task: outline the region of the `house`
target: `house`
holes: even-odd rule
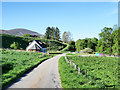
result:
[[[39,40],[33,40],[28,46],[26,49],[26,51],[41,52],[46,53],[47,53],[47,48],[46,44],[42,42]]]

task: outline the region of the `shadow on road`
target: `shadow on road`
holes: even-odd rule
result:
[[[24,72],[24,74],[23,75],[19,75],[19,78],[13,80],[13,82],[12,82],[8,85],[3,88],[2,89],[2,90],[6,90],[15,83],[21,81],[22,78],[26,76],[35,69],[42,63],[45,61],[49,60],[51,58],[49,58],[47,59],[46,59],[42,61],[28,70],[29,71]],[[52,58],[54,57],[50,57]]]

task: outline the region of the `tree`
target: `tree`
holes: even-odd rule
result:
[[[112,35],[113,29],[111,28],[105,27],[105,29],[104,27],[102,31],[99,35],[100,39],[104,41],[107,45],[107,49],[108,50],[104,51],[110,54],[112,54],[113,38]]]
[[[56,40],[60,40],[60,31],[57,26],[56,29],[55,36]]]
[[[55,39],[55,28],[53,26],[51,29],[51,39]]]
[[[87,47],[91,49],[93,49],[94,52],[96,47],[97,46],[98,40],[97,38],[96,38],[88,38],[87,43]]]
[[[80,45],[81,39],[80,39],[76,41],[75,46],[77,51],[79,52],[80,50]]]
[[[60,38],[60,31],[57,26],[56,28],[54,27],[50,28],[52,27],[47,27],[45,35],[46,40],[47,39],[54,39],[59,40]]]
[[[50,27],[47,27],[45,35],[46,40],[47,39],[51,39],[51,31],[50,33],[51,29]]]
[[[68,44],[71,45],[75,45],[75,41],[69,41]]]
[[[98,39],[96,38],[86,38],[84,39],[80,39],[76,41],[75,46],[76,46],[76,50],[79,52],[81,50],[86,49],[84,48],[89,48],[93,50],[94,52],[97,45],[98,41]]]
[[[101,53],[107,53],[107,49],[108,47],[106,42],[105,42],[101,39],[97,41],[99,42],[98,43],[96,47],[96,51],[100,52]]]
[[[13,49],[18,49],[19,48],[19,44],[16,42],[12,42],[14,43],[9,46]]]
[[[67,43],[72,40],[71,33],[69,32],[64,32],[62,36],[62,38],[63,42]]]
[[[98,43],[98,39],[94,37],[93,39],[93,43],[97,46]]]
[[[113,39],[113,43],[112,50],[114,55],[118,55],[119,53],[119,48],[120,50],[119,43],[120,39],[119,36],[119,32],[118,31],[120,30],[116,29],[118,30],[114,30],[112,34]]]
[[[69,44],[68,51],[75,51],[76,50],[75,47],[75,42],[73,41],[69,41],[68,44]]]
[[[75,44],[77,52],[78,50],[78,53],[81,49],[82,50],[87,47],[87,39],[81,39],[77,40]]]
[[[92,41],[90,40],[88,40],[87,45],[88,48],[93,49],[94,47],[94,45]]]
[[[62,38],[63,42],[67,43],[68,41],[67,32],[64,32],[62,36]]]

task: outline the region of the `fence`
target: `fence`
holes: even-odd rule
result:
[[[79,66],[78,68],[76,64],[71,62],[71,60],[67,60],[69,59],[65,56],[65,59],[67,63],[73,66],[74,66],[75,70],[78,70],[78,74],[81,74],[82,72],[82,70],[81,70]],[[83,75],[87,76],[87,70],[85,68],[85,74]]]

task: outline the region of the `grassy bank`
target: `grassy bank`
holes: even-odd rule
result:
[[[2,43],[2,47],[0,47],[1,48],[10,48],[10,45],[14,43],[12,42],[17,42],[19,45],[19,49],[21,49],[25,50],[26,48],[29,44],[29,42],[32,42],[34,40],[39,40],[46,43],[48,52],[49,50],[52,51],[52,50],[55,51],[59,51],[66,47],[67,45],[62,42],[55,40],[41,39],[37,37],[32,38],[34,37],[21,37],[10,35],[4,34],[0,34],[0,39],[1,37],[3,42]]]
[[[117,58],[105,57],[83,57],[69,56],[68,59],[72,61],[73,64],[73,62],[78,66],[76,67],[80,67],[81,71],[80,75],[79,73],[78,75],[78,71],[77,69],[75,70],[73,66],[71,66],[66,62],[64,57],[61,57],[59,61],[59,70],[62,83],[62,87],[65,88],[118,88],[118,60]],[[83,75],[85,74],[85,70],[87,70],[87,76]]]
[[[54,55],[47,55],[36,52],[27,52],[13,51],[7,50],[3,49],[5,50],[1,50],[2,54],[2,86],[4,87],[12,82],[16,79],[20,77],[27,72],[36,66],[43,61],[53,56]]]

